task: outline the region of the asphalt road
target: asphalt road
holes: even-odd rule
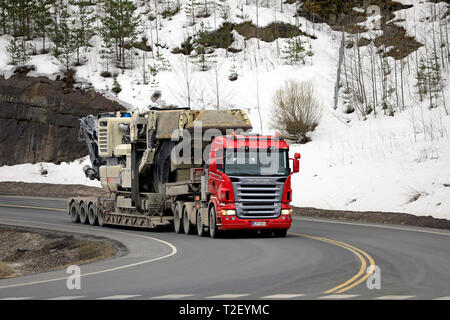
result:
[[[401,226],[351,223],[296,217],[287,238],[267,238],[259,236],[234,235],[219,239],[201,238],[195,235],[181,235],[170,232],[154,232],[124,228],[96,227],[70,223],[69,217],[64,211],[65,201],[54,199],[0,196],[0,224],[10,224],[90,234],[112,238],[123,243],[130,250],[127,255],[88,264],[81,265],[81,289],[69,290],[66,285],[67,272],[63,270],[31,275],[0,281],[0,299],[226,299],[426,299],[450,299],[450,231]],[[381,289],[369,288],[366,282],[375,283],[380,278]],[[367,273],[367,269],[376,271],[375,275]]]

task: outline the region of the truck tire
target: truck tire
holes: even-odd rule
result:
[[[88,209],[88,216],[89,224],[92,225],[98,225],[97,213],[94,204],[90,203]]]
[[[181,233],[183,232],[182,213],[183,203],[179,201],[177,201],[175,205],[173,214],[174,218],[173,221],[174,225],[174,229],[176,233]]]
[[[103,214],[104,216],[104,210],[102,205],[100,205],[98,209],[97,216],[98,225],[102,227],[103,225],[104,227],[104,219]]]
[[[197,209],[196,214],[196,219],[197,233],[199,237],[203,237],[205,234],[205,228],[202,219],[201,209]]]
[[[274,230],[274,236],[277,237],[286,237],[287,233],[287,229],[276,229],[278,230]]]
[[[85,203],[81,203],[80,205],[79,212],[80,218],[80,222],[83,224],[89,224],[88,215],[87,209]]]
[[[183,221],[184,233],[188,235],[193,233],[193,230],[194,228],[189,218],[193,209],[192,206],[188,205],[185,204],[183,207]]]
[[[172,182],[170,178],[171,167],[171,163],[170,158],[172,150],[175,147],[176,143],[175,141],[167,140],[162,140],[160,145],[155,155],[154,163],[156,164],[153,170],[153,184],[155,192],[160,194],[164,194],[165,190],[165,183]]]
[[[218,228],[217,230],[216,219],[216,211],[214,206],[211,206],[210,210],[209,211],[209,233],[211,238],[218,238],[219,232]]]
[[[74,223],[78,223],[80,222],[79,209],[75,201],[73,201],[70,206],[70,210],[71,222]]]

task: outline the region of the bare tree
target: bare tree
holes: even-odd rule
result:
[[[213,79],[209,81],[212,85],[210,87],[212,90],[212,94],[214,102],[214,107],[217,109],[221,109],[225,107],[225,105],[229,103],[231,95],[231,91],[228,85],[229,82],[224,70],[222,63],[216,61],[213,63],[212,74]]]
[[[260,48],[259,31],[259,0],[256,0],[256,32],[257,44],[259,50]]]
[[[192,103],[195,97],[196,77],[194,67],[190,60],[188,56],[183,55],[179,55],[178,63],[176,64],[174,69],[176,82],[178,83],[178,87],[173,93],[179,101],[183,103],[183,105],[189,108],[192,108]]]
[[[256,79],[256,93],[257,103],[257,107],[260,123],[261,133],[263,133],[263,123],[262,118],[260,105],[259,90],[259,82],[258,65],[258,61],[256,51],[254,57],[255,61],[255,65],[256,73],[255,71]]]
[[[272,119],[271,124],[272,128],[279,130],[281,135],[288,140],[299,143],[306,143],[311,140],[307,135],[308,132],[315,130],[320,121],[322,114],[322,106],[317,96],[314,84],[310,81],[304,82],[298,82],[293,80],[285,81],[285,85],[277,90],[273,96]]]

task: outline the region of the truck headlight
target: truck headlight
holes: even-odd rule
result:
[[[291,215],[293,212],[293,210],[291,209],[282,209],[281,212],[282,215]]]
[[[222,210],[221,213],[223,216],[234,216],[236,215],[236,211],[234,210]]]

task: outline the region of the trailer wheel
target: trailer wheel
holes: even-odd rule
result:
[[[173,211],[174,220],[173,220],[175,232],[177,233],[181,233],[183,230],[182,231],[183,226],[182,221],[182,214],[181,209],[182,211],[183,206],[182,202],[178,201],[177,201],[175,205],[174,212]]]
[[[193,233],[193,226],[191,222],[190,221],[189,217],[193,207],[185,204],[183,208],[183,221],[184,233],[188,235]]]
[[[73,201],[70,206],[70,211],[71,221],[74,223],[79,223],[80,221],[80,219],[78,207],[75,201]]]
[[[196,219],[197,233],[199,237],[203,237],[205,234],[205,228],[203,224],[201,210],[199,209],[197,209],[196,215]]]
[[[209,213],[209,233],[211,238],[217,238],[219,234],[219,230],[217,229],[216,220],[216,211],[214,206],[211,206]]]
[[[90,203],[88,209],[88,216],[89,224],[92,225],[98,225],[97,213],[96,212],[94,204]]]
[[[97,218],[98,225],[102,227],[103,225],[104,227],[104,219],[103,214],[104,216],[104,210],[102,205],[100,205],[98,209]]]
[[[87,224],[89,223],[88,218],[87,209],[85,203],[81,203],[80,205],[79,212],[80,218],[80,222],[83,224]]]

